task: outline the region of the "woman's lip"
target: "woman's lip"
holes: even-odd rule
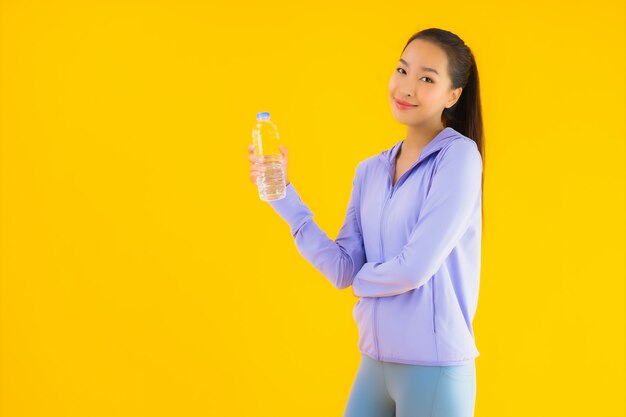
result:
[[[413,108],[418,106],[416,105],[407,105],[403,104],[397,100],[394,99],[394,101],[397,107],[401,109],[408,109]]]

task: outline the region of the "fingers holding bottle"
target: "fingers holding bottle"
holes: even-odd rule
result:
[[[265,168],[260,164],[260,158],[256,155],[254,150],[255,146],[253,143],[248,146],[248,158],[250,162],[250,170],[249,174],[250,180],[253,184],[257,185],[257,177],[264,172]]]
[[[248,158],[250,163],[250,167],[249,176],[250,180],[253,184],[257,185],[257,177],[265,171],[264,166],[260,162],[260,157],[255,154],[255,145],[251,143],[248,147]],[[280,144],[280,150],[282,158],[282,166],[284,174],[285,181],[285,185],[288,185],[290,183],[287,172],[288,166],[288,148]]]
[[[288,148],[287,148],[283,145],[279,145],[281,154],[282,156],[282,164],[284,173],[285,181],[285,185],[289,185],[290,182],[288,178],[288,171],[287,173],[288,165]]]

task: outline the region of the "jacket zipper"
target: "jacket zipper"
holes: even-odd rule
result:
[[[383,237],[384,213],[388,203],[393,195],[393,186],[392,189],[388,196],[386,197],[385,202],[381,211],[380,222],[380,234],[379,238],[380,246],[380,258],[382,263],[384,260]],[[377,330],[377,312],[378,296],[374,300],[374,310],[373,314],[374,328],[373,334],[374,334],[375,347],[378,361],[380,358],[380,353],[378,345]]]
[[[380,354],[378,346],[378,342],[376,332],[377,332],[376,317],[376,310],[378,298],[374,298],[374,305],[373,320],[374,322],[373,327],[373,331],[375,346],[377,360],[380,360]]]
[[[431,286],[432,302],[432,306],[433,326],[433,333],[436,333],[435,314],[435,303],[434,282],[432,278],[431,278],[430,282]]]

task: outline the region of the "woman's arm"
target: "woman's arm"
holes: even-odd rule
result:
[[[286,188],[286,198],[268,202],[275,211],[287,222],[299,253],[331,282],[334,287],[341,289],[349,287],[352,283],[354,276],[361,268],[366,260],[362,236],[357,218],[357,203],[360,198],[360,184],[359,165],[354,176],[352,189],[344,222],[335,240],[330,239],[313,220],[313,213],[303,202],[292,183],[288,184]]]

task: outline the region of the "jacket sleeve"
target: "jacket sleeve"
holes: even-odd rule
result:
[[[458,140],[442,151],[441,158],[434,172],[431,187],[426,197],[417,222],[410,235],[407,243],[398,255],[386,262],[367,262],[353,279],[352,292],[357,297],[384,297],[397,295],[421,287],[437,272],[469,227],[471,219],[481,194],[482,158],[475,143],[465,140]]]
[[[292,183],[287,185],[285,199],[269,201],[270,206],[283,218],[289,226],[297,248],[300,254],[330,281],[333,286],[339,289],[347,288],[351,285],[354,275],[362,266],[365,262],[365,252],[358,217],[358,204],[360,197],[360,186],[359,163],[354,177],[345,219],[335,240],[330,239],[313,220],[313,213],[302,201]]]

